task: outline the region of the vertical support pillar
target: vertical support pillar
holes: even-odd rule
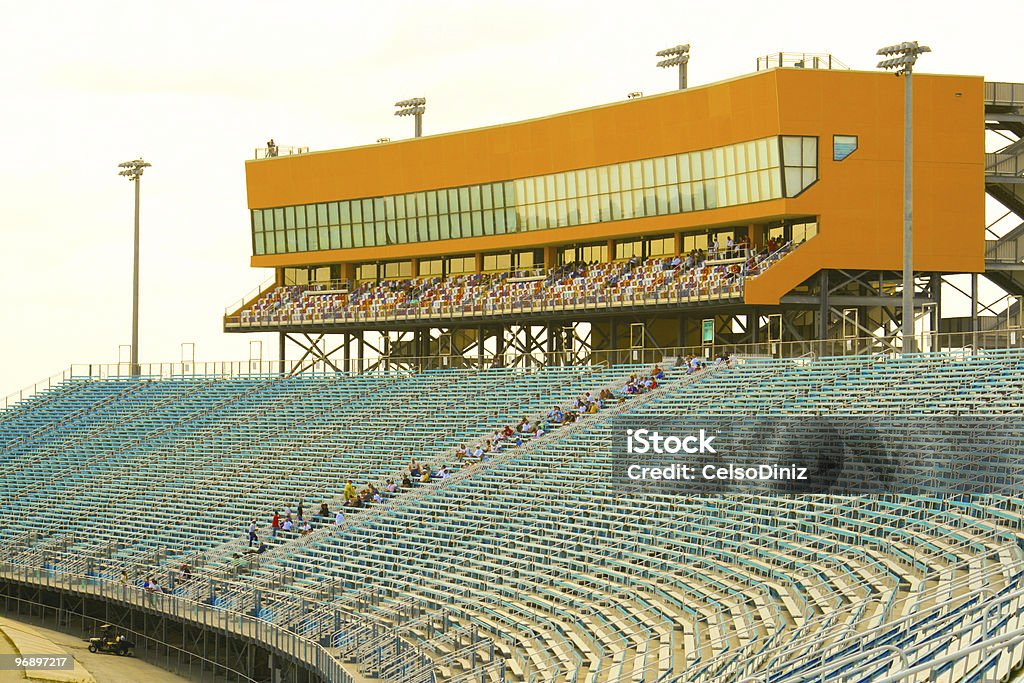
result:
[[[972,349],[977,349],[977,334],[979,330],[979,305],[978,282],[978,273],[971,273],[971,314]]]
[[[285,363],[286,365],[286,333],[282,332],[278,332],[278,350],[279,372],[284,373],[286,370]]]
[[[818,327],[818,337],[822,340],[828,339],[829,333],[828,334],[830,312],[829,297],[829,277],[828,270],[824,270],[820,271],[819,284],[820,289],[819,296]]]

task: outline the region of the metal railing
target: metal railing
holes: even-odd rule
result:
[[[1015,107],[1024,106],[1024,83],[998,82],[984,82],[984,96],[985,104],[995,106],[1002,106]]]
[[[253,158],[257,160],[262,159],[267,159],[276,158],[281,156],[285,156],[309,153],[310,149],[308,146],[284,146],[276,145],[272,147],[259,147],[255,149]]]
[[[1024,155],[1020,154],[1006,153],[1001,153],[985,153],[985,174],[991,176],[1017,177],[1024,174]]]
[[[1024,258],[1024,234],[1016,239],[1004,240],[986,240],[985,260],[996,261],[1007,263],[1020,263]]]
[[[774,68],[838,69],[848,70],[850,67],[838,60],[830,54],[818,53],[779,52],[757,57],[757,71],[762,71]]]
[[[249,615],[228,611],[203,603],[164,593],[149,592],[134,586],[121,584],[96,577],[52,572],[47,570],[3,563],[0,567],[0,577],[38,587],[44,587],[79,596],[95,596],[127,606],[147,610],[155,610],[204,627],[258,642],[289,657],[318,672],[326,683],[353,683],[352,677],[323,645],[271,622]]]

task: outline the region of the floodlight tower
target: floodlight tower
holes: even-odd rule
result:
[[[657,67],[664,68],[678,66],[679,90],[685,90],[687,87],[687,66],[689,59],[690,44],[684,44],[661,50],[655,54],[659,57],[669,57],[657,63]]]
[[[913,303],[914,289],[912,230],[913,206],[913,116],[912,71],[919,55],[932,51],[929,47],[919,45],[918,41],[908,41],[882,48],[877,51],[877,55],[888,57],[877,64],[877,68],[893,70],[897,76],[904,76],[905,90],[904,113],[904,180],[903,184],[904,206],[903,235],[903,308],[901,323],[901,334],[904,353],[913,353],[915,349],[915,312]]]
[[[139,286],[139,236],[140,214],[140,182],[145,168],[150,167],[150,163],[139,158],[134,160],[119,163],[119,175],[126,177],[135,184],[134,236],[133,280],[132,315],[132,333],[130,359],[130,373],[137,376],[140,371],[138,362]]]
[[[397,116],[415,116],[415,137],[421,137],[422,133],[422,118],[425,111],[426,99],[423,97],[418,97],[396,102],[394,106],[399,109],[393,113]]]

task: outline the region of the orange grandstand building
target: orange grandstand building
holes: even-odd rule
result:
[[[252,267],[274,269],[274,283],[224,317],[227,332],[275,331],[296,342],[314,359],[380,357],[394,360],[431,356],[490,358],[550,353],[576,358],[602,351],[861,337],[883,346],[896,343],[900,315],[903,201],[903,84],[888,73],[828,69],[775,68],[717,83],[509,124],[353,148],[258,158],[245,164],[252,227]],[[943,321],[940,292],[945,276],[1000,271],[990,278],[1018,295],[1013,259],[992,260],[993,240],[986,244],[985,191],[1018,197],[1009,173],[999,174],[985,154],[986,121],[1018,116],[1024,93],[999,91],[980,77],[921,74],[914,77],[914,232],[915,306],[920,334],[963,330],[964,322]],[[343,335],[332,352],[326,335]],[[976,305],[970,325],[979,325]]]

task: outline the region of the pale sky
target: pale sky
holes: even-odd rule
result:
[[[569,1],[268,2],[32,2],[0,0],[0,83],[4,162],[0,166],[4,209],[0,245],[0,397],[79,363],[116,363],[119,345],[130,342],[132,187],[117,174],[117,163],[142,155],[153,164],[142,180],[141,361],[179,361],[181,342],[195,342],[197,360],[244,360],[253,336],[221,333],[223,310],[265,280],[270,272],[251,269],[243,162],[270,136],[280,144],[329,149],[411,136],[412,121],[391,116],[396,99],[427,96],[426,134],[490,125],[620,100],[630,91],[661,92],[675,88],[675,71],[654,68],[656,50],[683,42],[691,43],[690,84],[698,85],[754,71],[757,55],[780,51],[829,52],[853,68],[874,68],[878,46],[916,39],[935,50],[918,64],[918,71],[981,74],[989,80],[1024,81],[1024,58],[1011,30],[1024,25],[1024,2],[1012,0],[991,11],[964,0],[844,1],[769,0]],[[274,344],[267,336],[263,357],[275,357]]]

